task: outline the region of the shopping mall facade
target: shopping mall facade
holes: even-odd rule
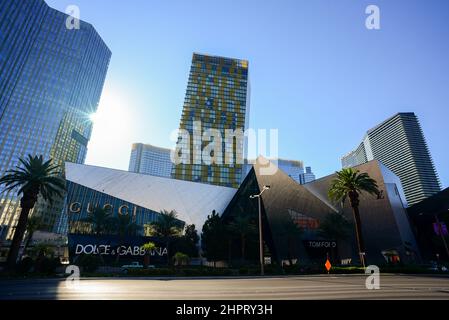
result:
[[[139,261],[143,260],[145,253],[141,248],[143,244],[150,241],[156,243],[157,249],[152,252],[152,263],[166,261],[167,250],[164,239],[146,236],[145,231],[147,226],[158,219],[161,211],[176,211],[179,225],[186,225],[195,224],[197,230],[201,230],[203,224],[207,217],[212,211],[223,212],[237,190],[232,188],[192,182],[105,168],[71,163],[66,163],[67,196],[65,208],[55,231],[68,236],[68,244],[70,260],[74,261],[78,255],[100,254],[103,258],[112,260],[116,255],[120,255],[120,261]],[[104,235],[96,236],[91,224],[85,221],[97,206],[109,211],[113,217],[124,215],[130,216],[132,222],[140,227],[135,235],[119,236],[113,233]]]
[[[167,253],[164,240],[145,236],[145,226],[157,220],[161,211],[176,211],[180,225],[195,224],[199,234],[208,215],[215,211],[221,215],[223,223],[227,224],[240,215],[249,215],[257,221],[259,210],[258,201],[249,197],[261,192],[263,186],[269,185],[270,189],[262,194],[260,211],[262,215],[263,238],[267,260],[273,263],[322,263],[329,255],[336,264],[357,264],[359,260],[354,230],[346,240],[328,238],[320,232],[320,223],[325,220],[327,215],[337,213],[344,215],[349,222],[353,221],[352,210],[347,202],[343,205],[333,203],[328,199],[327,192],[335,175],[330,175],[302,186],[279,169],[273,174],[266,175],[267,170],[257,162],[251,169],[238,189],[207,184],[141,174],[99,167],[70,163],[66,163],[67,195],[65,206],[54,233],[66,235],[68,240],[68,257],[72,262],[80,255],[100,254],[106,259],[113,260],[119,253],[121,261],[143,261],[144,252],[139,248],[148,241],[154,241],[160,249],[152,253],[156,262],[165,261]],[[405,199],[399,179],[378,161],[371,161],[355,168],[361,172],[366,172],[377,181],[381,193],[380,197],[362,194],[360,201],[360,213],[368,263],[379,264],[394,261],[401,261],[405,263],[419,262],[421,257],[404,205]],[[114,216],[129,215],[132,221],[141,227],[138,234],[121,237],[115,234],[96,236],[86,220],[96,207],[108,209]],[[293,224],[302,232],[291,234]]]

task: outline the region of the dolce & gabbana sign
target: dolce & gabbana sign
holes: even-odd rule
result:
[[[71,262],[75,262],[78,256],[101,256],[106,261],[114,262],[118,255],[123,263],[128,259],[129,262],[143,260],[146,254],[145,250],[141,247],[146,243],[151,242],[155,243],[156,247],[155,249],[150,251],[151,261],[155,263],[164,263],[167,261],[168,251],[164,241],[156,237],[132,236],[120,237],[116,235],[104,235],[100,236],[79,234],[68,234],[68,241],[69,257]]]
[[[118,255],[123,256],[144,256],[147,252],[140,246],[120,246],[114,247],[110,245],[102,244],[99,245],[95,244],[77,244],[75,250],[75,255],[85,254],[88,255],[103,255],[107,256],[111,255],[114,256]],[[163,247],[158,247],[150,252],[151,257],[156,255],[161,257],[167,254],[167,248]]]

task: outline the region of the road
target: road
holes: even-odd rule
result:
[[[193,300],[209,299],[213,300],[268,299],[414,299],[449,299],[449,277],[397,275],[381,275],[380,282],[381,290],[367,290],[365,286],[366,277],[359,275],[332,275],[328,276],[306,276],[267,278],[213,279],[159,279],[111,278],[83,279],[75,286],[67,286],[65,281],[53,279],[31,280],[0,280],[0,300],[33,299],[130,299],[136,300],[149,299]]]

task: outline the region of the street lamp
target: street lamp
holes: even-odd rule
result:
[[[265,191],[270,189],[270,186],[266,186],[264,185],[261,192],[259,194],[250,196],[250,199],[253,199],[258,198],[258,202],[259,222],[259,248],[260,260],[261,274],[263,277],[264,273],[264,266],[263,245],[262,224],[261,203],[261,196]]]

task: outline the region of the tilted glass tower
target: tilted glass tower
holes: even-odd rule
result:
[[[42,155],[47,159],[52,158],[56,164],[63,165],[65,161],[84,163],[92,126],[89,115],[96,111],[101,94],[111,55],[110,51],[92,26],[80,20],[79,30],[66,27],[67,15],[51,8],[42,0],[29,1],[17,0],[1,0],[0,5],[0,175],[18,165],[18,158],[29,155]],[[17,194],[0,190],[0,239],[11,239],[20,209]],[[52,209],[41,201],[33,211],[41,211],[46,228],[51,230],[59,214],[57,202]]]
[[[342,162],[343,167],[350,167],[365,163],[373,159],[378,160],[382,163],[400,178],[404,191],[408,205],[412,205],[440,191],[441,188],[437,173],[435,168],[418,119],[414,113],[398,113],[367,132],[361,144],[353,151],[343,157]]]
[[[238,187],[243,177],[243,159],[246,152],[245,140],[233,139],[233,146],[229,143],[225,146],[227,130],[238,131],[244,131],[248,126],[250,89],[248,75],[248,61],[244,60],[198,54],[193,54],[192,62],[181,120],[180,129],[190,133],[190,139],[178,139],[177,149],[182,148],[190,151],[188,155],[188,163],[184,162],[175,164],[172,171],[172,178],[232,187]],[[222,162],[208,164],[204,162],[204,157],[198,156],[215,137],[209,141],[203,140],[201,133],[210,129],[217,129],[220,133],[222,138]],[[225,154],[234,158],[234,163],[227,162]],[[220,151],[215,150],[211,153],[219,153]],[[199,136],[194,132],[200,132]]]

